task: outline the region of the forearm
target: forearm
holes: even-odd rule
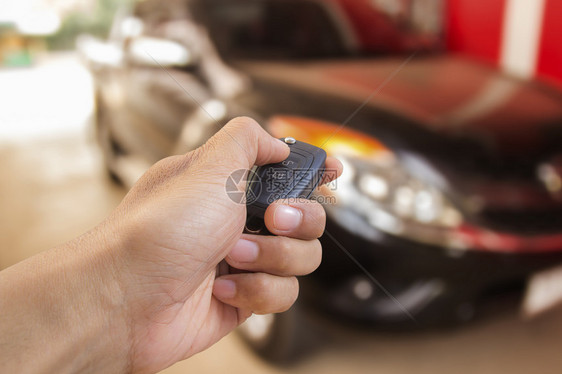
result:
[[[2,372],[127,372],[128,359],[126,320],[119,286],[109,274],[113,272],[106,257],[104,243],[94,234],[90,233],[65,245],[43,253],[5,270],[0,273],[0,359]]]

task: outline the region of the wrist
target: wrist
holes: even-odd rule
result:
[[[129,360],[129,332],[123,294],[116,275],[117,264],[112,250],[115,240],[104,236],[102,230],[96,229],[62,246],[33,257],[0,273],[0,300],[5,300],[2,305],[4,325],[0,329],[4,336],[0,338],[0,348],[8,347],[0,356],[13,366],[14,372],[124,372],[128,370]]]
[[[119,254],[123,244],[119,242],[119,237],[104,229],[104,224],[60,248],[62,256],[68,259],[62,271],[71,272],[62,281],[61,287],[67,287],[68,293],[63,297],[69,305],[65,310],[68,314],[69,328],[81,326],[77,338],[77,358],[75,362],[79,372],[128,372],[130,364],[130,333],[129,310],[119,274],[121,264]]]

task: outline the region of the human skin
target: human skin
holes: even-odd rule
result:
[[[0,272],[0,372],[54,372],[155,373],[214,344],[254,313],[262,314],[286,311],[298,296],[298,283],[295,276],[309,274],[321,263],[321,247],[317,238],[323,234],[326,213],[318,203],[310,201],[276,201],[266,211],[265,224],[274,237],[243,234],[246,212],[245,206],[232,201],[225,192],[225,182],[233,171],[284,160],[290,152],[285,144],[269,135],[253,120],[243,117],[234,119],[202,147],[185,155],[169,157],[154,165],[131,190],[112,214],[99,225],[75,240],[40,254]],[[327,167],[341,172],[341,163],[329,157]],[[224,272],[226,263],[242,271]]]

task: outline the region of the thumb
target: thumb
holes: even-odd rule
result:
[[[213,161],[218,161],[227,162],[237,168],[242,168],[249,169],[256,165],[261,165],[284,161],[289,155],[290,151],[288,146],[283,142],[273,137],[269,134],[253,119],[246,117],[237,117],[228,122],[225,126],[208,141],[205,146],[212,148],[214,152],[210,152],[211,157],[219,157],[222,159]]]

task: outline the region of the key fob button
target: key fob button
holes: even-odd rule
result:
[[[293,151],[290,156],[290,157],[285,160],[277,165],[293,169],[308,169],[312,161],[306,155],[301,153],[297,151]]]

